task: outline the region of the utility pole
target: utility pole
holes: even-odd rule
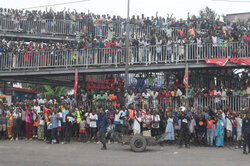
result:
[[[125,89],[127,89],[128,85],[127,86],[128,78],[128,72],[129,64],[128,66],[129,60],[129,32],[130,26],[129,28],[130,24],[130,17],[129,19],[130,15],[129,17],[130,4],[130,0],[128,0],[127,12],[127,16],[126,31],[126,57],[125,72]]]

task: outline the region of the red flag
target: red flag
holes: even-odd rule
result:
[[[238,65],[243,65],[250,66],[250,58],[230,58],[230,62],[240,64]]]
[[[188,74],[187,72],[187,68],[185,68],[185,72],[184,76],[183,83],[185,86],[186,88],[187,86],[187,80],[188,82],[187,78]]]
[[[77,92],[78,78],[78,71],[76,71],[75,75],[75,79],[74,90],[74,94],[76,100],[77,97]]]
[[[225,66],[228,60],[228,58],[220,58],[218,59],[205,59],[205,62],[208,64],[216,64],[220,66]]]

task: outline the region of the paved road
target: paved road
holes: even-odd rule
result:
[[[75,142],[71,144],[67,144],[63,145],[59,144],[50,145],[43,142],[35,141],[23,141],[0,141],[0,166],[114,166],[125,166],[129,165],[144,166],[150,165],[151,166],[159,166],[163,165],[174,166],[217,166],[215,165],[224,166],[248,166],[250,162],[250,154],[246,155],[243,155],[241,150],[226,147],[222,148],[196,147],[192,147],[189,149],[184,148],[180,149],[174,146],[166,146],[162,147],[158,146],[154,146],[148,147],[146,152],[140,153],[135,153],[130,151],[130,147],[126,145],[124,146],[117,144],[108,145],[108,151],[100,151],[101,144],[84,144]]]

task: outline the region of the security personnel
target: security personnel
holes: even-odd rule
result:
[[[246,118],[243,119],[242,124],[242,132],[244,140],[243,145],[243,154],[247,154],[246,149],[247,144],[248,146],[248,151],[249,149],[248,153],[250,153],[250,112],[248,112]]]

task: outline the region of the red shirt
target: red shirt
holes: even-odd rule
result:
[[[178,30],[179,34],[181,37],[182,39],[184,32],[184,30],[180,30],[182,29]]]
[[[213,124],[216,122],[214,120],[210,120],[210,122],[207,118],[207,129],[213,129]]]

